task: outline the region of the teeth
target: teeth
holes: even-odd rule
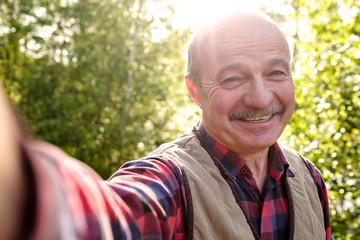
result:
[[[266,116],[254,118],[250,118],[242,119],[244,121],[257,123],[260,122],[264,122],[268,120],[272,117],[272,115],[268,115]]]

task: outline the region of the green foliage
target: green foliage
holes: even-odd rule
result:
[[[173,10],[169,7],[164,7],[161,18],[157,17],[158,13],[146,11],[146,4],[159,4],[160,2],[146,1],[140,11],[136,0],[113,1],[109,0],[87,0],[71,1],[49,0],[33,1],[7,0],[1,2],[0,35],[0,76],[11,99],[31,122],[37,135],[46,141],[56,144],[73,156],[86,162],[105,178],[113,172],[125,161],[141,157],[162,143],[173,138],[182,131],[178,125],[171,124],[175,112],[180,104],[186,105],[191,101],[183,91],[183,76],[185,60],[182,56],[189,33],[176,31],[169,25]],[[167,29],[167,38],[158,40],[152,40],[154,29],[161,26]],[[133,61],[129,60],[131,50],[135,52]],[[130,73],[132,80],[128,87],[127,82]],[[134,28],[138,18],[138,28]]]
[[[58,145],[71,155],[86,162],[105,178],[118,168],[122,162],[140,157],[149,152],[161,143],[172,139],[181,132],[182,121],[193,122],[194,116],[193,109],[189,107],[190,100],[183,85],[183,76],[185,61],[182,56],[189,33],[172,29],[170,20],[174,10],[170,7],[164,7],[156,13],[147,11],[149,5],[163,6],[161,1],[144,1],[142,8],[138,9],[139,2],[132,0],[80,0],[76,1],[52,0],[27,1],[23,0],[3,0],[0,4],[0,77],[11,99],[31,122],[35,131],[42,139]],[[360,161],[360,66],[360,1],[313,0],[307,1],[286,1],[295,10],[288,16],[273,14],[279,19],[296,25],[293,68],[297,105],[296,111],[282,138],[314,162],[322,172],[329,189],[331,204],[331,222],[334,239],[360,239]],[[164,28],[168,35],[159,41],[155,35],[155,30]],[[131,51],[135,51],[134,60],[130,59]]]
[[[293,1],[295,19],[298,27],[295,41],[294,72],[294,81],[297,100],[297,109],[284,138],[290,140],[290,144],[303,153],[316,164],[322,172],[325,180],[329,187],[331,219],[332,230],[334,239],[360,239],[360,190],[360,148],[359,144],[360,140],[360,67],[360,11],[359,2],[327,0],[321,1],[314,0],[312,1]]]

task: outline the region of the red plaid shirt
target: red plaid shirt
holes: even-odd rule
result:
[[[36,199],[37,203],[33,239],[185,239],[186,203],[184,185],[180,169],[176,163],[161,156],[154,156],[126,163],[106,182],[101,180],[92,170],[82,163],[71,158],[54,146],[43,143],[36,143],[25,147],[25,153],[31,165],[31,170],[35,181]],[[277,144],[271,147],[269,152],[270,170],[262,193],[260,193],[250,171],[239,157],[211,139],[204,130],[200,129],[201,133],[215,157],[220,163],[226,173],[233,179],[233,185],[249,217],[262,239],[287,239],[287,208],[281,176],[285,174],[289,177],[295,177],[288,167],[287,162]],[[310,162],[319,192],[319,196],[324,211],[327,239],[330,239],[329,214],[327,193],[324,182],[320,174]],[[279,171],[272,167],[275,164],[281,164],[284,169]]]
[[[247,214],[262,240],[285,239],[289,239],[288,212],[288,208],[286,196],[285,181],[285,176],[289,178],[296,177],[289,167],[289,164],[277,143],[270,147],[268,155],[269,163],[269,173],[261,193],[251,171],[243,160],[236,154],[217,142],[208,135],[202,125],[199,130],[202,136],[214,157],[219,162],[223,169],[225,174],[232,180],[232,184]],[[329,206],[326,187],[320,173],[311,162],[308,161],[308,165],[311,167],[314,178],[315,178],[320,200],[323,208],[327,238],[330,239]]]

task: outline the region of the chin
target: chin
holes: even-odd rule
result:
[[[274,136],[270,137],[258,136],[256,137],[252,137],[241,141],[242,144],[248,148],[251,149],[251,148],[256,149],[260,149],[267,148],[271,146],[277,141],[278,137]]]

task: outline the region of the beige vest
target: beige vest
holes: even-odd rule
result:
[[[242,209],[242,205],[236,196],[234,190],[230,185],[230,179],[226,176],[219,169],[218,163],[210,156],[206,146],[199,132],[195,128],[192,132],[184,135],[172,142],[162,145],[152,153],[165,155],[176,161],[181,168],[185,184],[187,203],[188,203],[187,220],[187,239],[216,240],[260,239],[247,216]],[[290,193],[288,195],[290,239],[301,240],[322,240],[326,239],[323,214],[316,187],[314,180],[302,158],[296,153],[289,149],[282,149],[285,155],[295,176],[294,178],[287,178],[286,183]]]

